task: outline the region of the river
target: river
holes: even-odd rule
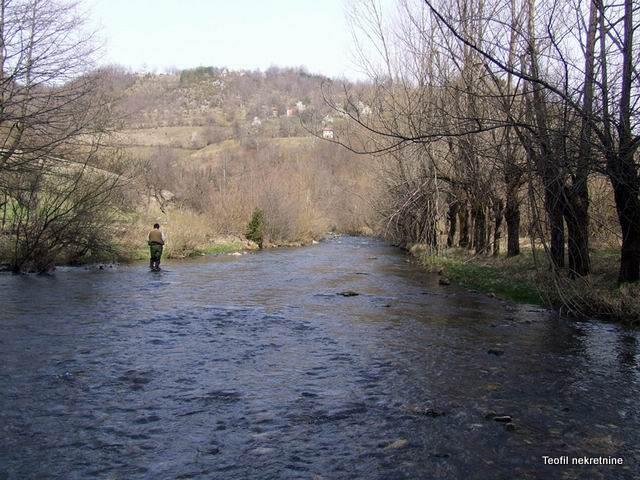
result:
[[[640,360],[638,331],[595,321],[568,321],[541,309],[515,305],[455,287],[438,285],[438,276],[422,272],[397,250],[371,238],[339,237],[309,247],[163,263],[163,272],[149,272],[145,264],[107,268],[61,268],[50,276],[0,274],[0,479],[497,479],[580,478],[631,479],[640,476]],[[546,465],[542,456],[620,457],[623,465]],[[351,290],[359,295],[337,295]]]

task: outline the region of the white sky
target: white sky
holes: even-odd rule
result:
[[[105,50],[101,63],[116,63],[137,70],[163,70],[170,67],[185,68],[200,66],[224,66],[234,69],[265,69],[271,66],[304,66],[311,72],[337,77],[355,78],[360,76],[351,56],[351,38],[345,14],[345,0],[86,0],[85,4],[105,43]]]

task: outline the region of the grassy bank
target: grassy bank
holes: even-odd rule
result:
[[[242,221],[234,233],[223,233],[213,217],[206,214],[197,213],[188,209],[169,207],[162,211],[152,202],[147,209],[132,212],[121,219],[121,234],[116,236],[113,250],[117,253],[112,259],[120,262],[124,262],[148,259],[149,253],[146,241],[148,233],[154,223],[159,223],[165,236],[164,259],[180,259],[206,255],[216,255],[257,249],[258,245],[246,238],[241,232],[244,226]],[[311,244],[318,236],[309,234],[289,240],[276,241],[268,240],[264,241],[264,248],[293,247]]]
[[[51,267],[55,265],[77,265],[101,263],[127,263],[149,259],[149,249],[147,243],[148,234],[154,224],[159,223],[165,236],[163,259],[181,259],[207,255],[217,255],[257,249],[259,245],[247,239],[243,234],[245,221],[239,220],[235,229],[230,231],[220,226],[215,217],[209,214],[195,212],[191,209],[170,206],[161,209],[154,200],[150,199],[147,205],[134,210],[109,212],[112,223],[100,231],[100,241],[90,241],[81,248],[63,248],[52,258]],[[309,229],[292,229],[296,236],[272,241],[268,235],[264,243],[264,248],[295,247],[309,244],[320,238],[319,234]],[[12,264],[12,236],[0,233],[0,265],[9,268]],[[25,271],[40,271],[29,267]]]
[[[180,254],[176,254],[175,250],[168,248],[165,258],[174,259],[192,258],[192,257],[208,255],[218,255],[243,251],[253,249],[245,242],[238,240],[229,240],[222,238],[214,241],[214,243],[198,245],[189,250],[180,250]],[[142,246],[138,245],[119,245],[115,256],[109,257],[112,260],[125,263],[142,260],[147,260],[149,257],[149,249],[143,242]]]
[[[544,297],[537,285],[535,271],[531,254],[524,254],[518,257],[509,258],[503,257],[473,257],[463,250],[457,249],[449,249],[442,255],[429,255],[419,248],[413,247],[412,252],[429,271],[439,272],[454,283],[467,288],[490,294],[519,303],[526,303],[536,305],[545,305]]]
[[[567,272],[562,272],[558,275],[552,275],[542,251],[534,255],[531,249],[524,249],[520,255],[509,258],[505,255],[493,256],[477,256],[464,249],[448,249],[441,255],[431,255],[419,246],[413,246],[411,252],[428,271],[438,272],[455,284],[518,303],[546,306],[573,316],[591,316],[613,321],[619,321],[630,324],[640,324],[640,285],[636,284],[618,286],[616,282],[619,255],[616,250],[604,248],[591,251],[592,272],[589,276],[573,280],[568,278]]]
[[[129,213],[119,221],[119,234],[115,236],[113,242],[116,261],[125,262],[148,259],[149,253],[147,242],[147,236],[154,223],[159,223],[165,236],[165,244],[163,257],[169,259],[179,259],[207,255],[223,254],[258,248],[253,243],[238,235],[223,234],[207,216],[186,209],[176,208],[166,208],[162,211],[153,203],[147,208]]]

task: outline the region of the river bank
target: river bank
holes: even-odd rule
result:
[[[447,249],[439,255],[430,254],[423,246],[413,245],[408,251],[427,271],[440,273],[445,283],[450,281],[463,287],[518,303],[549,307],[563,314],[576,317],[588,316],[633,325],[640,325],[640,285],[634,284],[618,286],[616,282],[619,252],[609,249],[598,249],[591,252],[592,272],[589,276],[578,279],[569,279],[565,271],[559,276],[552,275],[545,262],[544,252],[535,253],[526,248],[516,257],[475,255],[464,249]]]
[[[163,258],[177,260],[207,256],[252,252],[261,249],[256,243],[243,237],[233,236],[223,236],[212,239],[207,243],[193,245],[188,248],[184,248],[176,249],[169,240],[166,245]],[[114,261],[121,263],[131,263],[137,261],[149,259],[149,252],[147,246],[134,245],[136,246],[119,247],[119,253],[114,257]],[[297,248],[315,244],[327,237],[325,236],[304,241],[278,242],[267,242],[263,243],[262,249]]]
[[[122,234],[115,237],[112,252],[105,252],[115,260],[124,263],[148,258],[149,253],[145,242],[149,230],[154,223],[159,223],[165,236],[165,245],[163,257],[169,259],[183,259],[211,255],[215,255],[258,250],[259,244],[249,239],[246,230],[236,229],[229,231],[221,228],[212,219],[182,209],[168,208],[162,213],[155,208],[147,212],[138,212],[122,228]],[[324,238],[329,234],[322,230],[298,231],[294,229],[286,235],[265,234],[262,245],[264,249],[298,247],[311,244]]]

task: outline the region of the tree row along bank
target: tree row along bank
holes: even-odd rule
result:
[[[336,140],[350,150],[385,157],[384,194],[379,203],[387,236],[400,246],[426,245],[428,263],[444,266],[464,283],[480,283],[481,276],[508,277],[517,272],[545,303],[577,316],[592,315],[638,321],[637,283],[640,278],[640,178],[638,173],[640,137],[640,77],[635,66],[640,54],[637,5],[630,0],[619,2],[576,2],[569,0],[464,0],[453,5],[443,0],[409,0],[387,6],[373,0],[359,3],[352,13],[354,36],[359,40],[362,69],[369,73],[370,89],[346,88],[347,107],[333,102],[334,109],[348,117],[344,130],[336,131]],[[329,87],[326,100],[331,104],[333,97]],[[508,259],[501,259],[505,246]]]

